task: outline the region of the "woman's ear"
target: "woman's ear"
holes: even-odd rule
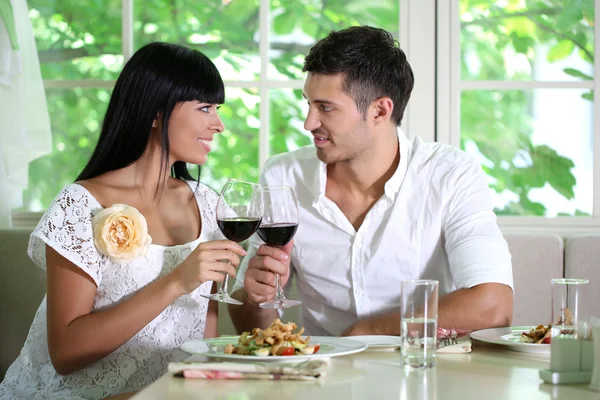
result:
[[[162,114],[160,111],[156,116],[152,123],[152,128],[155,128],[159,127],[160,121],[162,118]]]

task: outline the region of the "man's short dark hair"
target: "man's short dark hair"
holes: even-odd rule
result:
[[[391,34],[385,30],[368,26],[356,26],[338,31],[333,31],[326,37],[315,44],[311,49],[304,62],[303,71],[328,75],[344,74],[343,90],[355,99],[358,110],[365,116],[370,104],[378,98],[385,96],[392,98],[394,106],[391,119],[399,126],[414,85],[414,76],[405,54],[399,47]]]

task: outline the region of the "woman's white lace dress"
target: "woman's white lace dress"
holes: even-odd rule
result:
[[[210,292],[212,282],[206,282],[191,294],[180,297],[145,327],[117,350],[95,363],[66,376],[58,375],[49,358],[46,321],[46,299],[43,300],[37,312],[20,355],[7,371],[4,381],[0,385],[0,399],[97,399],[124,392],[140,390],[164,374],[170,361],[180,361],[190,356],[178,348],[185,341],[204,337],[208,300],[199,295]],[[97,290],[92,311],[97,311],[111,307],[158,278],[168,274],[184,260],[200,242],[224,239],[217,226],[215,212],[218,195],[201,183],[196,190],[196,182],[188,182],[195,195],[202,217],[202,228],[200,237],[190,243],[169,247],[151,244],[148,253],[122,266],[114,263],[96,250],[93,242],[92,217],[103,208],[90,193],[80,185],[72,184],[64,188],[55,199],[31,235],[28,252],[33,261],[42,268],[46,269],[45,250],[46,244],[84,271],[96,282]]]

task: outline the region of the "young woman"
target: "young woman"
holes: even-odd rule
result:
[[[217,304],[202,297],[227,274],[234,276],[244,249],[234,242],[224,240],[216,223],[215,212],[218,195],[207,187],[191,179],[185,164],[205,164],[214,136],[224,129],[216,110],[224,101],[224,84],[213,63],[200,52],[173,44],[153,43],[142,48],[128,61],[118,79],[109,104],[98,143],[91,158],[75,183],[67,186],[59,193],[32,234],[28,252],[36,264],[47,270],[47,295],[38,310],[21,354],[9,369],[0,387],[0,398],[39,399],[43,398],[96,399],[141,389],[162,375],[170,361],[180,361],[189,356],[178,347],[190,339],[217,336]]]

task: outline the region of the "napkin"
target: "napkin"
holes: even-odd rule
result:
[[[437,337],[438,335],[438,342],[437,353],[470,353],[472,350],[472,345],[470,337],[471,330],[452,329],[438,328]]]
[[[192,361],[169,363],[168,368],[169,373],[191,379],[228,379],[239,380],[243,379],[266,380],[294,380],[313,381],[325,376],[329,360],[327,359],[318,359],[295,363],[273,363],[219,362],[192,362]]]

